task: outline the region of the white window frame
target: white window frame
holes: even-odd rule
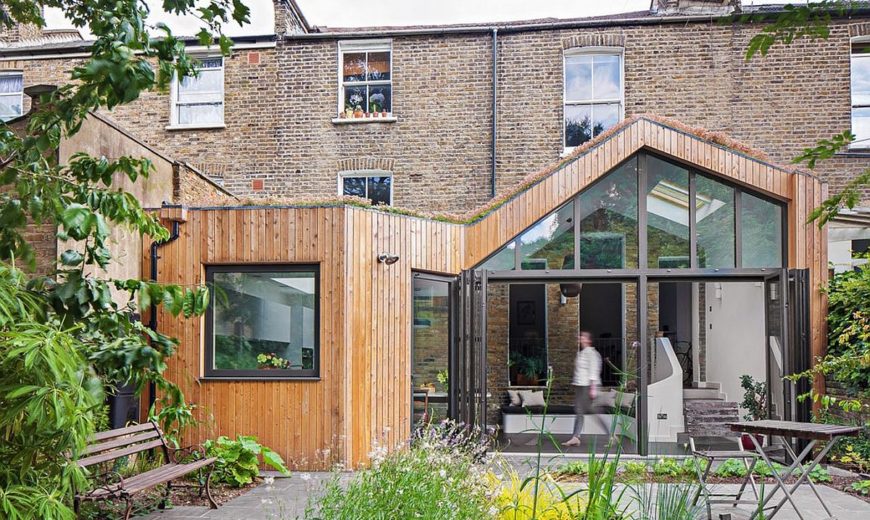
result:
[[[380,85],[389,85],[391,89],[391,108],[386,119],[393,120],[393,104],[395,92],[392,88],[393,84],[393,60],[392,40],[364,40],[342,41],[338,42],[338,60],[337,83],[338,92],[337,117],[345,111],[345,86]],[[349,52],[389,52],[390,58],[390,80],[344,82],[343,78],[344,54]],[[345,118],[340,122],[372,122],[383,121],[385,118],[365,118],[351,119]]]
[[[220,55],[204,54],[192,56],[197,60],[201,60],[221,59],[221,64],[220,69],[222,78],[220,95],[221,117],[221,122],[217,123],[197,123],[183,124],[179,123],[178,112],[178,106],[200,104],[195,102],[185,103],[178,103],[178,96],[180,92],[180,81],[176,73],[174,72],[170,87],[170,99],[171,103],[170,112],[170,123],[167,129],[192,129],[215,128],[225,128],[225,105],[226,101],[225,96],[226,91],[225,82],[225,72],[226,58]],[[201,68],[200,70],[219,70],[215,67]]]
[[[394,177],[391,171],[372,169],[363,169],[361,170],[348,170],[339,172],[338,181],[337,192],[339,196],[344,196],[344,182],[345,178],[363,178],[380,177],[390,177],[390,189],[388,206],[392,206],[394,201]],[[366,192],[363,198],[368,199],[368,184],[366,180]]]
[[[625,116],[624,100],[625,96],[625,71],[624,48],[608,46],[595,46],[593,47],[576,47],[563,50],[563,94],[561,132],[563,155],[569,154],[575,147],[566,146],[565,124],[566,106],[571,105],[576,106],[602,104],[618,104],[618,121],[622,121]],[[620,85],[618,98],[598,99],[591,98],[585,99],[569,100],[567,96],[567,87],[566,83],[567,73],[567,58],[581,55],[616,55],[619,60]],[[592,81],[594,85],[594,66],[592,72]]]
[[[853,104],[853,94],[851,90],[852,66],[852,60],[856,58],[864,60],[870,60],[870,52],[862,53],[854,53],[854,46],[857,44],[862,44],[870,46],[870,38],[864,37],[859,38],[853,38],[850,43],[850,130],[854,130],[852,123],[854,118],[854,113],[855,109],[870,108],[870,103],[862,104]],[[870,138],[866,137],[864,139],[853,142],[849,145],[849,149],[865,149],[870,148]]]
[[[24,114],[23,98],[24,94],[24,88],[23,84],[24,74],[22,70],[14,70],[10,71],[4,71],[0,72],[0,77],[16,76],[20,76],[22,79],[22,90],[18,93],[0,94],[0,97],[9,98],[13,98],[17,97],[19,101],[19,105],[17,105],[21,107],[21,112],[18,114],[8,118],[5,121],[11,120],[21,116]]]

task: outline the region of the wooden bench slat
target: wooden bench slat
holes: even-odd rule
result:
[[[153,430],[147,432],[129,437],[118,438],[98,444],[92,444],[87,447],[83,454],[84,455],[101,452],[120,447],[137,444],[147,440],[159,438],[160,435],[158,431]]]
[[[137,453],[159,447],[163,447],[163,441],[159,439],[157,440],[117,450],[105,452],[101,454],[83,458],[78,460],[77,463],[80,467],[85,467],[113,460],[125,456]]]
[[[96,433],[91,439],[90,442],[102,441],[104,440],[131,434],[147,430],[157,430],[154,424],[150,422],[144,423],[123,428],[115,429]]]
[[[82,496],[93,500],[104,496],[111,495],[110,491],[114,492],[123,491],[124,494],[132,495],[137,493],[178,478],[209,465],[215,462],[216,458],[210,458],[197,461],[187,464],[168,464],[131,477],[125,480],[123,490],[120,486],[120,483],[110,486],[110,490],[104,488],[99,488],[90,493]]]

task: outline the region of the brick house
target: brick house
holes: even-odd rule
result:
[[[674,444],[683,426],[683,398],[673,410],[653,388],[734,403],[737,377],[749,368],[731,365],[720,330],[740,328],[728,319],[742,310],[755,316],[744,339],[761,378],[775,382],[774,370],[785,370],[768,343],[786,336],[781,303],[794,284],[805,284],[790,297],[807,302],[806,330],[812,332],[800,355],[823,349],[823,299],[815,289],[827,276],[825,233],[804,227],[801,216],[824,195],[823,180],[835,190],[868,166],[870,135],[863,95],[870,92],[870,67],[859,54],[870,28],[870,9],[834,19],[829,39],[798,42],[747,62],[744,51],[760,24],[721,24],[720,18],[742,9],[737,1],[659,1],[648,11],[594,18],[426,27],[327,28],[310,26],[293,0],[275,0],[275,33],[237,38],[233,55],[224,59],[189,43],[204,62],[199,79],[174,82],[169,93],[146,93],[141,100],[105,114],[149,146],[194,166],[240,198],[290,201],[283,208],[216,208],[206,196],[182,210],[166,212],[167,220],[183,221],[181,239],[167,246],[160,279],[186,283],[211,282],[254,302],[269,282],[291,314],[285,331],[271,331],[283,321],[253,322],[244,310],[214,309],[201,325],[183,326],[162,315],[160,321],[189,347],[170,368],[177,380],[200,379],[204,385],[183,384],[188,395],[208,409],[221,433],[254,433],[301,467],[324,467],[328,462],[361,463],[375,444],[404,440],[417,408],[490,422],[516,434],[522,426],[509,418],[509,391],[537,391],[548,367],[555,367],[555,404],[571,404],[570,374],[577,332],[602,323],[615,316],[614,323],[595,332],[599,347],[613,363],[609,386],[618,386],[616,371],[635,373],[627,429],[638,452],[652,452],[656,442]],[[67,33],[34,35],[23,30],[0,36],[1,110],[27,111],[27,99],[14,97],[17,87],[64,82],[90,43]],[[448,224],[350,208],[293,206],[292,199],[332,198],[343,193],[418,212],[468,214]],[[815,177],[780,167],[804,149],[850,127],[859,136],[856,146],[819,166]],[[620,211],[601,207],[597,216],[583,214],[592,192],[602,201],[615,192],[594,192],[625,169],[634,183],[612,183],[614,190],[660,178]],[[253,360],[226,360],[224,346],[241,339],[249,352],[269,353],[275,334],[290,336],[293,347],[266,378]],[[710,263],[713,247],[696,236],[703,217],[721,209],[732,224],[721,264]],[[483,308],[452,300],[467,282],[454,279],[461,271],[482,270],[492,276],[483,286]],[[475,323],[485,340],[482,362],[473,362],[468,335],[456,334],[460,323]],[[675,359],[680,354],[680,378],[656,379],[650,359]],[[471,406],[456,389],[494,397]],[[796,418],[786,397],[772,414]],[[602,255],[584,268],[583,247],[591,247]],[[568,412],[552,432],[566,435]],[[275,414],[274,425],[257,422],[262,413]],[[782,268],[809,270],[804,274],[774,274]],[[522,451],[524,439],[502,439]],[[241,413],[253,401],[263,409]]]

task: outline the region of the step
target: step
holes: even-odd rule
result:
[[[724,400],[726,396],[717,388],[683,388],[683,396],[684,400]]]

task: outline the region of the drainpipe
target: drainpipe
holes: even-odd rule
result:
[[[497,154],[496,150],[497,134],[497,93],[498,79],[497,75],[498,71],[497,67],[498,49],[498,28],[492,28],[492,117],[491,140],[491,196],[493,199],[496,195],[496,164]]]
[[[169,238],[163,241],[156,241],[151,244],[150,251],[150,281],[157,281],[158,273],[159,249],[179,238],[180,230],[180,222],[173,219]],[[157,313],[157,307],[155,303],[151,303],[150,314],[148,327],[157,333],[158,322]],[[149,409],[153,406],[156,400],[156,386],[154,382],[149,383]]]

